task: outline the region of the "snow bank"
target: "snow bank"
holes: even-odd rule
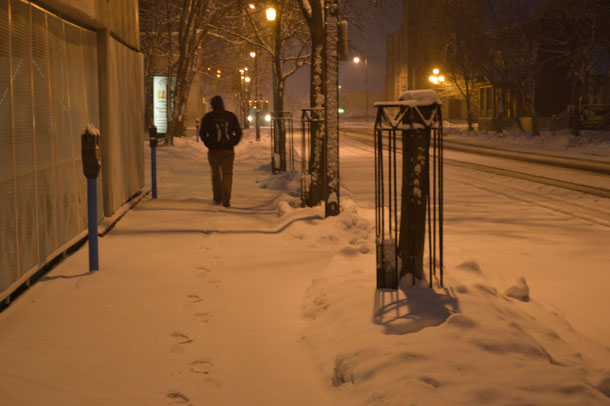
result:
[[[300,174],[294,170],[289,172],[273,175],[268,175],[267,177],[257,180],[260,182],[259,187],[263,189],[276,190],[281,190],[286,191],[287,194],[294,196],[300,196]]]
[[[544,151],[551,151],[566,156],[575,155],[597,159],[610,159],[610,131],[582,131],[579,136],[575,136],[568,130],[561,131],[554,134],[550,132],[543,132],[538,137],[526,132],[506,132],[498,133],[491,131],[465,131],[463,127],[458,125],[447,126],[444,122],[445,132],[448,140],[452,140],[480,145],[512,149],[529,152],[537,150]]]
[[[525,278],[521,277],[516,282],[505,289],[504,295],[520,300],[524,302],[529,302],[529,288],[526,282]]]
[[[369,405],[510,404],[610,404],[606,391],[610,382],[592,359],[584,355],[583,348],[608,360],[608,351],[577,333],[560,315],[530,300],[526,282],[523,278],[503,293],[487,278],[476,260],[449,256],[445,288],[431,289],[419,286],[402,286],[398,292],[375,290],[374,219],[371,212],[362,210],[351,200],[344,199],[340,216],[322,220],[314,225],[303,224],[294,230],[305,243],[321,244],[335,253],[330,262],[312,281],[303,298],[302,315],[309,324],[302,337],[314,350],[328,381],[337,391],[337,405],[365,404]],[[302,209],[292,208],[292,215]],[[507,297],[519,297],[516,302]]]

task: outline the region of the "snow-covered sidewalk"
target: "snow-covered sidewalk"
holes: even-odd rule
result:
[[[372,154],[355,145],[342,145],[343,211],[338,217],[322,219],[322,208],[298,208],[298,178],[293,174],[269,176],[269,136],[256,143],[250,130],[236,150],[232,207],[227,209],[211,205],[210,175],[203,145],[177,138],[175,147],[158,149],[161,178],[158,200],[145,199],[100,240],[100,272],[87,273],[87,249],[79,249],[0,314],[0,404],[15,405],[281,405],[443,405],[610,404],[610,366],[610,348],[576,331],[564,317],[536,300],[536,290],[528,302],[509,297],[488,275],[489,255],[482,265],[469,256],[478,242],[472,236],[465,238],[460,225],[471,191],[448,190],[454,209],[449,211],[446,287],[442,289],[410,288],[394,293],[375,291],[374,214],[372,206]]]

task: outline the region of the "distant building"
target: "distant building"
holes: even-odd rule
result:
[[[525,34],[539,42],[532,45],[532,74],[523,74],[521,67],[503,73],[489,72],[485,77],[481,71],[481,80],[475,90],[472,110],[480,129],[495,130],[506,128],[533,130],[537,119],[539,126],[550,126],[554,115],[565,116],[569,105],[573,105],[572,111],[579,111],[583,122],[583,114],[608,121],[607,112],[610,112],[610,78],[609,73],[610,57],[606,49],[606,57],[600,58],[589,75],[578,78],[566,63],[558,63],[557,58],[565,49],[552,50],[554,46],[562,48],[564,41],[553,41],[554,30],[563,25],[556,15],[569,16],[564,8],[568,3],[540,0],[532,0],[525,3],[523,22],[515,26],[510,24],[510,31],[522,27]],[[405,90],[430,88],[437,91],[443,103],[443,116],[447,119],[466,119],[466,111],[464,98],[455,87],[446,81],[442,84],[433,84],[427,81],[433,69],[438,67],[443,74],[443,67],[439,57],[443,44],[441,31],[434,22],[437,15],[442,12],[441,0],[403,0],[402,29],[387,36],[386,98],[394,101]],[[489,0],[473,0],[489,28],[494,29],[493,21],[504,15],[496,2]],[[586,83],[588,87],[584,92],[579,83]],[[502,32],[495,33],[502,38]],[[591,111],[599,112],[592,115]]]
[[[386,41],[387,56],[386,67],[386,100],[398,100],[399,95],[405,91],[416,89],[431,89],[436,91],[443,104],[442,111],[445,119],[466,119],[467,115],[465,102],[457,89],[446,80],[442,83],[434,84],[429,81],[429,77],[435,68],[439,68],[442,75],[443,71],[439,55],[443,42],[442,34],[434,22],[438,15],[440,8],[439,0],[403,0],[403,12],[401,29],[387,36]],[[477,109],[474,107],[475,117]]]

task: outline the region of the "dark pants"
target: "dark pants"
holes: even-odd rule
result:
[[[210,149],[208,152],[208,160],[210,164],[212,173],[213,195],[214,201],[226,204],[230,203],[232,184],[232,178],[234,158],[234,150],[216,149]]]

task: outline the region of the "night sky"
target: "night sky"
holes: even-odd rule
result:
[[[347,92],[364,91],[365,87],[365,77],[363,63],[356,64],[351,60],[355,55],[368,56],[368,83],[370,92],[385,92],[386,39],[386,35],[400,29],[402,10],[402,0],[391,0],[392,7],[389,7],[381,24],[377,21],[370,20],[365,22],[365,32],[360,32],[351,25],[349,29],[350,45],[349,60],[340,62],[340,75],[339,80],[343,91]],[[289,98],[295,100],[308,100],[309,85],[308,81],[309,75],[309,67],[307,66],[288,80],[287,85],[287,93]]]

